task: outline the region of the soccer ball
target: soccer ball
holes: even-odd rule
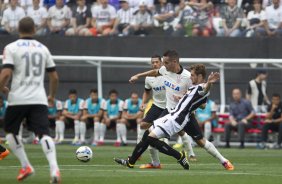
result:
[[[92,159],[93,154],[91,148],[90,148],[87,146],[83,146],[79,147],[76,151],[76,157],[79,161],[86,162],[90,161],[91,157]]]

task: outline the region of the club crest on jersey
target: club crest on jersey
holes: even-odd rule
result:
[[[165,90],[165,86],[157,86],[159,87],[154,87],[153,90],[157,92],[160,91]]]
[[[165,86],[166,86],[176,91],[180,91],[180,87],[167,81],[164,81]]]

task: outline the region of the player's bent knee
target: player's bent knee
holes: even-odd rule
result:
[[[141,122],[140,127],[142,129],[147,129],[152,125],[146,122]]]
[[[201,139],[199,140],[195,140],[195,142],[196,142],[198,146],[203,147],[204,147],[204,146],[206,142],[206,140],[205,139]]]
[[[186,133],[184,131],[180,131],[178,134],[180,136],[182,136]]]

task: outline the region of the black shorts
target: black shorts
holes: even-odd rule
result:
[[[117,121],[115,120],[111,120],[109,125],[107,127],[108,131],[110,129],[115,129],[116,127]]]
[[[92,118],[87,118],[86,124],[86,128],[89,129],[94,127],[94,119]]]
[[[160,118],[166,116],[168,113],[169,115],[169,112],[167,108],[163,110],[161,114],[160,114],[158,118]]]
[[[19,129],[22,122],[26,117],[26,122],[28,129],[34,132],[35,134],[40,136],[45,135],[49,135],[49,123],[50,125],[48,118],[48,109],[46,105],[18,105],[14,106],[8,106],[8,107],[5,114],[4,121],[5,131],[8,133],[12,133],[16,135],[18,135]]]
[[[135,120],[127,120],[128,124],[127,122],[127,128],[130,129],[136,129],[137,127],[137,121]]]
[[[74,127],[74,119],[72,119],[67,117],[65,120],[65,125],[66,129],[73,129]]]
[[[153,104],[147,113],[145,117],[142,121],[145,122],[152,124],[154,120],[158,119],[161,114],[165,110]]]
[[[203,135],[200,127],[196,119],[194,114],[191,114],[189,122],[187,123],[183,130],[196,141],[202,139],[203,139]]]
[[[56,122],[55,124],[56,120],[57,119],[52,118],[48,118],[48,119],[50,123],[49,127],[53,129],[56,127]]]

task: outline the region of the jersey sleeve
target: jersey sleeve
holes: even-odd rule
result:
[[[106,110],[106,101],[107,100],[103,99],[102,98],[101,105],[100,109],[102,110]]]
[[[47,72],[51,72],[55,70],[55,64],[50,52],[46,47],[47,51],[47,54],[46,67]]]
[[[164,75],[167,70],[166,70],[165,66],[162,66],[158,71],[160,75]]]
[[[119,112],[123,111],[125,102],[124,101],[120,101],[119,106]]]
[[[63,105],[61,101],[58,100],[56,104],[56,106],[57,110],[61,111],[63,109]]]
[[[79,110],[83,110],[84,108],[85,101],[81,99],[81,100],[79,104]]]
[[[64,109],[66,109],[67,111],[68,107],[68,100],[66,100],[64,104]]]
[[[149,90],[148,91],[152,89],[151,85],[149,83],[149,78],[147,76],[145,79],[145,90]]]
[[[14,60],[12,52],[10,48],[10,46],[9,48],[8,46],[4,48],[3,55],[3,68],[9,68],[13,69],[14,67]]]
[[[83,109],[86,110],[88,109],[88,107],[87,103],[88,105],[87,100],[88,99],[84,100],[83,105]]]
[[[128,100],[124,100],[126,101],[123,103],[122,109],[125,111],[129,110],[128,109]]]
[[[211,104],[211,110],[212,112],[216,112],[217,111],[217,107],[216,103],[212,101]]]

